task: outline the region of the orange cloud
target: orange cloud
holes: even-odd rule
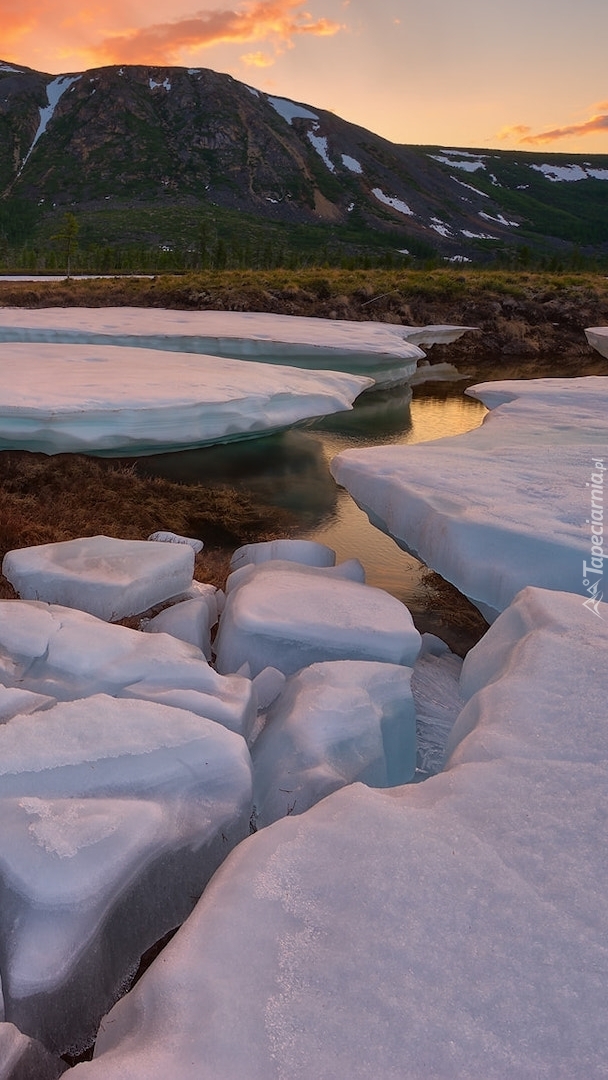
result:
[[[535,146],[573,137],[583,137],[600,132],[608,132],[608,111],[593,115],[588,120],[575,124],[550,129],[534,134],[530,134],[530,128],[520,125],[510,129],[502,129],[522,133],[518,140],[522,144]],[[604,102],[595,107],[608,110],[608,103]]]
[[[102,42],[88,51],[100,63],[143,63],[170,64],[179,62],[181,51],[213,46],[222,43],[242,43],[271,39],[289,45],[293,37],[304,34],[323,36],[333,35],[342,29],[341,25],[324,18],[313,20],[310,14],[302,9],[304,0],[255,0],[244,4],[240,10],[215,10],[197,13],[189,17],[108,35]]]
[[[504,140],[516,138],[521,141],[523,136],[525,136],[532,130],[529,126],[520,124],[503,127],[498,133],[496,137],[500,140]]]
[[[274,58],[271,57],[259,51],[252,53],[241,55],[240,60],[248,66],[252,66],[260,68],[270,67],[275,63]]]

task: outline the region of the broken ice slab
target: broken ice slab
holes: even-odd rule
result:
[[[238,675],[222,676],[211,668],[198,648],[167,634],[144,634],[126,627],[105,622],[79,610],[32,601],[0,601],[0,683],[9,688],[16,688],[66,701],[101,693],[159,702],[183,708],[218,722],[247,737],[255,717],[256,708],[251,681]]]
[[[215,645],[218,671],[225,673],[236,671],[247,661],[253,677],[269,665],[288,675],[319,661],[345,659],[376,660],[405,665],[413,664],[420,647],[420,638],[407,608],[388,593],[344,577],[344,565],[321,568],[275,560],[257,565],[244,566],[231,575],[227,599]]]
[[[198,596],[166,608],[153,618],[142,621],[141,629],[147,633],[167,633],[200,649],[207,660],[211,660],[211,630],[217,623],[219,615],[217,597],[218,590],[213,586],[207,584],[205,593],[201,590]]]
[[[265,725],[252,750],[254,773],[254,800],[258,826],[264,826],[288,814],[300,814],[330,793],[347,784],[360,781],[375,787],[387,787],[405,783],[413,776],[416,764],[416,718],[410,685],[411,669],[398,665],[364,661],[342,661],[313,664],[289,678],[282,692],[269,709]]]
[[[136,614],[172,597],[189,587],[194,569],[194,553],[190,545],[157,543],[152,541],[126,540],[100,535],[8,551],[4,558],[1,570],[22,598],[75,608],[109,621],[115,621],[125,616]]]
[[[6,1019],[57,1053],[77,1053],[93,1041],[100,1018],[125,989],[145,951],[183,921],[228,851],[248,834],[252,807],[250,758],[243,739],[210,720],[160,704],[98,696],[60,704],[42,714],[16,717],[0,728],[0,814],[4,823],[0,837],[0,959]]]

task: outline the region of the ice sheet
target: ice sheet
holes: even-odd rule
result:
[[[0,447],[34,450],[47,453],[82,452],[141,455],[250,437],[292,425],[300,420],[346,410],[363,390],[373,385],[373,378],[330,370],[320,372],[216,357],[125,346],[29,343],[0,343]]]
[[[367,512],[373,522],[475,601],[491,621],[527,583],[581,593],[591,580],[585,569],[598,554],[591,534],[598,532],[598,502],[608,461],[608,377],[488,382],[467,390],[492,410],[480,428],[463,435],[413,446],[388,446],[346,451],[332,460],[331,473]]]
[[[424,329],[424,344],[446,339],[428,335],[436,329],[443,335],[445,327],[411,328],[396,324],[334,320],[263,313],[208,311],[192,312],[156,309],[47,309],[31,311],[3,308],[0,312],[0,342],[37,342],[133,346],[181,352],[190,352],[306,369],[340,371],[372,377],[379,386],[393,385],[406,381],[424,354],[418,346],[417,334]],[[467,328],[451,327],[458,337]]]
[[[468,699],[446,771],[423,783],[379,793],[359,784],[341,789],[300,817],[288,816],[242,843],[214,877],[192,916],[133,992],[113,1009],[99,1036],[94,1062],[76,1066],[73,1080],[163,1080],[171,1074],[189,1080],[247,1076],[248,1080],[333,1080],[336,1076],[362,1080],[427,1080],[431,1077],[465,1080],[552,1080],[570,1077],[604,1080],[608,1055],[606,1016],[608,934],[606,841],[608,728],[606,724],[608,605],[601,605],[601,620],[583,608],[580,597],[529,589],[500,617],[466,660],[462,686]]]

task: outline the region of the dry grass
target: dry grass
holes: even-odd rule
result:
[[[0,558],[11,549],[101,534],[127,539],[144,539],[156,530],[167,530],[204,539],[206,547],[196,560],[195,575],[198,580],[221,585],[225,579],[231,550],[245,543],[276,538],[294,526],[291,515],[284,511],[256,504],[244,493],[226,486],[187,485],[160,478],[142,478],[131,467],[78,455],[60,455],[49,457],[39,454],[5,451],[0,454]],[[3,578],[0,582],[0,597],[14,597],[11,586]]]

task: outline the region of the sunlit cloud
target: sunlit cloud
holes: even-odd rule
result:
[[[100,63],[145,63],[168,64],[178,63],[182,52],[223,44],[265,41],[275,42],[283,47],[289,46],[297,35],[332,36],[341,30],[341,24],[322,17],[315,20],[303,7],[304,0],[254,0],[246,3],[238,10],[218,9],[200,12],[174,21],[129,29],[107,35],[103,41],[89,49],[89,55]]]
[[[523,145],[534,146],[547,144],[570,138],[581,138],[603,132],[608,132],[608,102],[598,102],[594,107],[596,111],[590,118],[581,122],[557,127],[534,133],[530,126],[518,124],[505,127],[499,131],[497,136],[500,140],[513,139]]]
[[[503,127],[497,134],[497,138],[501,141],[515,139],[521,141],[523,137],[527,136],[532,129],[527,125],[518,124]]]
[[[259,51],[242,55],[241,55],[240,59],[245,65],[260,68],[264,68],[272,66],[275,62],[275,59]]]

